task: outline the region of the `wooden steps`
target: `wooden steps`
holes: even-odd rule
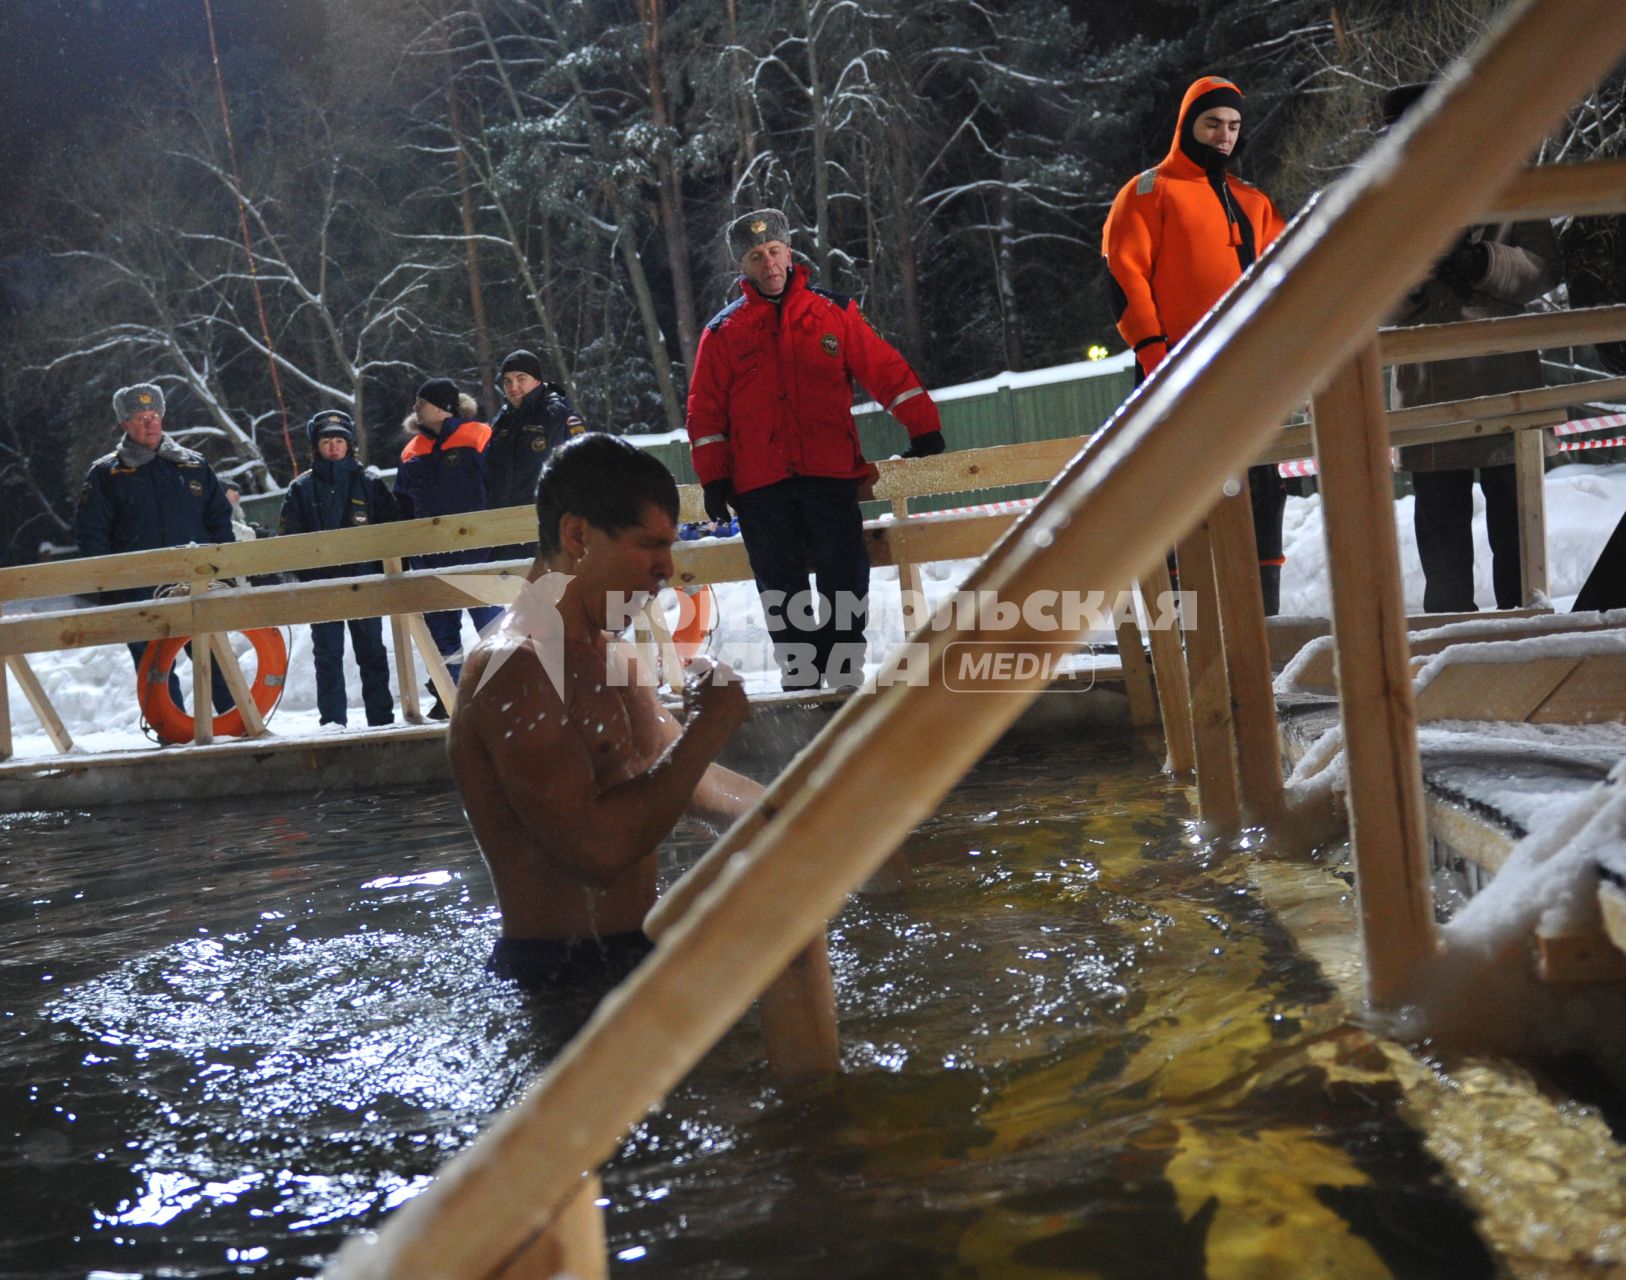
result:
[[[1626,721],[1626,619],[1618,615],[1584,614],[1521,618],[1498,615],[1411,633],[1412,664],[1430,855],[1436,868],[1462,868],[1470,894],[1495,876],[1528,830],[1507,805],[1506,778],[1515,777],[1539,792],[1545,775],[1555,803],[1569,803],[1566,820],[1622,802],[1614,787],[1618,761],[1626,756],[1626,740],[1603,729]],[[1536,932],[1531,940],[1534,969],[1549,984],[1626,982],[1626,888],[1605,876],[1597,890],[1599,926],[1560,932]],[[1283,674],[1283,756],[1297,765],[1325,729],[1337,724],[1330,642],[1314,638]],[[1483,724],[1485,754],[1476,765],[1503,779],[1487,794],[1473,795],[1460,778],[1476,766],[1462,761],[1462,743],[1474,743],[1473,724]],[[1554,748],[1525,728],[1509,739],[1506,726],[1572,726],[1580,732],[1558,740],[1573,745],[1573,770],[1566,769],[1562,744]],[[1593,749],[1583,750],[1586,726],[1599,726]],[[1496,754],[1497,726],[1504,726],[1505,753]],[[1428,727],[1447,722],[1453,727],[1443,734]]]

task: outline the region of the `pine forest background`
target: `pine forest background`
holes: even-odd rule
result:
[[[303,0],[313,53],[294,65],[251,47],[223,56],[235,165],[209,63],[163,61],[138,92],[106,104],[74,139],[15,176],[0,231],[0,559],[17,564],[72,540],[73,503],[86,466],[117,441],[109,400],[117,385],[157,379],[171,400],[167,428],[253,492],[282,486],[307,459],[302,423],[319,407],[342,406],[358,419],[368,460],[390,466],[419,380],[451,375],[492,415],[496,365],[510,348],[531,347],[589,420],[621,433],[678,429],[698,332],[733,292],[720,230],[737,211],[774,204],[790,214],[795,249],[820,283],[852,295],[933,387],[1079,359],[1093,343],[1119,350],[1099,252],[1101,223],[1118,186],[1165,154],[1183,87],[1206,72],[1233,77],[1247,96],[1239,170],[1291,213],[1372,143],[1381,91],[1435,73],[1480,32],[1499,6],[1487,0],[494,0]],[[1576,111],[1540,160],[1621,154],[1622,82],[1617,75]]]

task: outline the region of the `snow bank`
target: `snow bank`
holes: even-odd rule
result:
[[[1597,900],[1599,860],[1619,857],[1626,848],[1626,763],[1620,763],[1607,780],[1578,799],[1548,812],[1547,819],[1518,844],[1493,881],[1440,930],[1440,952],[1422,972],[1415,997],[1398,1019],[1403,1034],[1472,1043],[1476,1048],[1508,1053],[1556,1055],[1576,1051],[1590,1052],[1620,1082],[1626,1083],[1626,990],[1614,983],[1568,987],[1546,983],[1537,976],[1531,952],[1532,934],[1551,936],[1601,929]]]
[[[1557,610],[1569,608],[1608,537],[1626,509],[1626,465],[1594,466],[1567,463],[1548,472],[1545,481],[1548,533],[1549,594]],[[1330,616],[1329,576],[1320,494],[1305,498],[1288,498],[1284,515],[1284,547],[1287,557],[1282,576],[1281,611],[1284,615]],[[1409,495],[1395,503],[1405,605],[1407,613],[1422,613],[1423,578],[1416,548],[1413,498]],[[1476,485],[1474,495],[1475,599],[1481,609],[1495,608],[1483,499]]]

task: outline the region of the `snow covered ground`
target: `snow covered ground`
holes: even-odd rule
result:
[[[79,749],[93,751],[147,746],[135,701],[133,666],[123,645],[36,655],[30,661]],[[1626,466],[1599,467],[1570,463],[1547,474],[1549,579],[1555,606],[1562,611],[1572,601],[1603,544],[1626,507]],[[1328,611],[1327,572],[1320,498],[1289,499],[1283,528],[1287,558],[1282,587],[1282,613],[1325,617]],[[710,649],[743,673],[752,692],[776,688],[762,615],[752,584],[739,582],[718,588],[721,619]],[[285,695],[272,723],[280,737],[339,732],[318,728],[309,629],[302,626],[290,629],[290,668]],[[895,569],[877,569],[872,580],[869,661],[872,670],[904,634]],[[15,753],[19,757],[47,756],[55,751],[13,679],[11,693]],[[1422,582],[1412,525],[1412,498],[1395,504],[1408,610],[1421,610]],[[934,602],[951,593],[971,567],[967,561],[923,566],[927,598]],[[1483,509],[1476,492],[1476,587],[1481,607],[1493,607]],[[354,724],[363,725],[358,674],[346,656]],[[465,614],[465,644],[473,644],[474,634]],[[241,636],[234,638],[240,654],[249,650]]]

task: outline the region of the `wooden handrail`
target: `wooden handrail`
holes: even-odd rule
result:
[[[1597,216],[1626,212],[1626,159],[1604,159],[1571,164],[1530,167],[1518,175],[1479,218],[1479,222],[1492,223],[1574,216]]]
[[[1414,363],[1585,344],[1626,338],[1626,305],[1611,306],[1518,315],[1489,319],[1380,329],[1381,360],[1386,364]]]
[[[524,541],[535,536],[535,515],[526,507],[513,508],[225,544],[204,544],[21,566],[0,570],[0,599],[11,600],[148,587],[167,583],[226,579],[379,560],[392,557],[471,549]]]
[[[535,515],[532,507],[517,507],[243,542],[199,545],[76,559],[0,569],[0,601],[84,594],[199,580],[221,580],[535,541]],[[926,459],[886,460],[879,463],[875,498],[917,497],[1028,483],[1047,483],[1082,441],[1074,438],[966,450]],[[680,518],[703,518],[699,485],[680,486]]]
[[[1613,0],[1532,0],[1514,7],[1479,51],[1321,202],[1307,226],[1240,303],[1209,319],[1127,404],[1106,446],[1081,452],[1034,511],[1004,537],[977,574],[1006,600],[1021,601],[1039,590],[1107,588],[1133,577],[1213,506],[1219,479],[1243,468],[1321,377],[1365,341],[1396,293],[1421,272],[1453,228],[1475,219],[1563,109],[1607,70],[1626,41],[1626,7]],[[1030,643],[1032,631],[971,632],[942,617],[929,642],[929,683],[888,687],[866,701],[814,775],[704,893],[527,1094],[371,1240],[350,1245],[329,1273],[335,1277],[489,1277],[576,1192],[583,1172],[610,1157],[622,1135],[665,1096],[808,940],[1015,719],[1039,687],[950,695],[943,680],[949,645],[968,639]]]
[[[59,612],[0,616],[0,657],[154,638],[440,610],[509,602],[518,591],[522,575],[486,564],[329,580],[275,587],[219,590],[202,594]],[[944,516],[905,524],[869,522],[864,535],[875,566],[978,557],[1017,519],[1013,513]],[[697,544],[679,543],[674,549],[675,583],[686,585],[745,580],[753,576],[741,542],[732,540]]]

